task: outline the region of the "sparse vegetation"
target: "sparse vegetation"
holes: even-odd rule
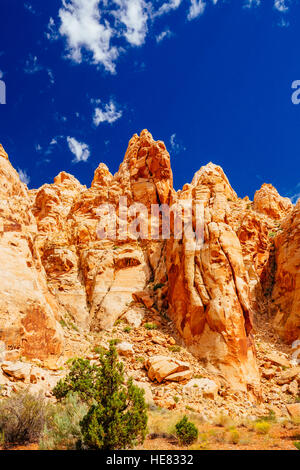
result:
[[[189,421],[187,416],[186,415],[175,425],[176,431],[176,435],[181,445],[189,445],[196,441],[198,437],[198,430],[196,426],[190,421]]]
[[[76,444],[81,438],[80,422],[86,414],[88,410],[88,406],[79,399],[77,394],[71,392],[65,399],[58,403],[49,405],[47,411],[46,424],[42,438],[39,443],[39,448],[42,450],[71,450],[76,449]]]
[[[214,423],[217,426],[228,428],[233,427],[234,425],[233,419],[229,416],[225,414],[222,413],[216,417]]]
[[[236,445],[237,444],[239,443],[240,438],[240,434],[236,429],[232,429],[228,432],[230,432],[230,436],[229,441],[230,442]]]
[[[43,430],[45,422],[45,406],[44,399],[39,395],[34,395],[26,391],[21,391],[19,392],[14,392],[10,397],[0,401],[0,432],[2,444],[5,446],[12,444],[23,444],[29,442],[36,442],[39,438]]]
[[[256,421],[258,422],[254,423],[254,430],[259,434],[268,434],[270,430],[271,426],[271,425],[269,422],[265,421]]]
[[[174,352],[179,352],[181,351],[181,347],[178,345],[170,345],[172,346],[168,346],[169,351]]]
[[[153,323],[145,323],[144,326],[147,330],[153,330],[157,329],[157,324]]]
[[[127,327],[124,327],[123,331],[126,333],[130,333],[132,329],[133,328],[129,326],[125,326]]]
[[[133,447],[138,442],[142,443],[146,435],[147,419],[146,404],[144,398],[144,391],[133,385],[133,379],[131,378],[125,383],[123,368],[123,363],[118,362],[118,356],[116,350],[111,343],[109,351],[100,358],[100,367],[98,367],[97,378],[94,388],[94,401],[85,417],[82,420],[80,424],[83,438],[82,445],[88,448],[93,449],[111,450],[116,449],[125,449]]]

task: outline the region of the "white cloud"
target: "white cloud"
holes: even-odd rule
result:
[[[157,12],[155,12],[153,16],[161,16],[161,15],[169,13],[171,11],[176,9],[181,5],[182,1],[183,0],[169,0],[161,5]]]
[[[28,185],[30,182],[30,178],[27,173],[26,170],[23,170],[19,168],[17,170],[21,181],[25,184]]]
[[[51,16],[50,18],[47,29],[49,30],[45,33],[47,38],[50,40],[54,40],[58,39],[59,35],[56,27],[54,19]]]
[[[293,194],[290,198],[291,202],[294,204],[298,203],[297,202],[300,198],[300,182],[299,182],[296,187],[295,192],[296,190],[295,194]]]
[[[162,41],[167,38],[171,37],[172,36],[172,32],[168,29],[163,31],[158,35],[156,37],[157,44],[158,43]]]
[[[104,105],[104,107],[100,108],[101,107],[96,107],[94,113],[93,121],[96,126],[99,126],[100,123],[107,122],[111,124],[117,120],[122,117],[122,110],[117,110],[117,108],[113,101],[108,102],[110,103]],[[98,99],[97,103],[101,103]]]
[[[176,134],[177,133],[175,133],[171,135],[170,139],[170,143],[172,151],[174,154],[178,154],[181,151],[185,151],[186,149],[182,143],[178,141]]]
[[[74,163],[82,162],[86,162],[90,156],[90,152],[89,147],[87,144],[79,142],[75,138],[67,136],[67,142],[70,150],[75,156],[75,158],[71,161]]]
[[[99,8],[99,0],[71,0],[69,4],[63,0],[63,5],[59,12],[59,16],[61,23],[59,30],[60,34],[66,37],[69,56],[73,61],[79,63],[83,61],[82,52],[84,49],[92,54],[94,64],[102,64],[107,71],[115,73],[115,61],[119,54],[118,49],[111,45],[111,40],[115,33],[109,23],[106,19],[101,22],[101,14]]]
[[[54,76],[52,70],[48,68],[47,71],[48,76],[51,84],[54,84],[55,82]]]
[[[114,0],[114,2],[119,8],[118,10],[113,12],[114,17],[116,18],[118,22],[122,23],[126,28],[124,35],[126,39],[131,45],[135,46],[139,46],[143,44],[148,30],[147,25],[148,18],[149,14],[149,8],[147,4],[144,0]]]
[[[29,56],[25,63],[24,72],[27,74],[32,74],[30,75],[44,71],[46,72],[49,78],[51,86],[55,83],[54,76],[52,70],[41,65],[38,60],[38,57],[31,54],[29,54]]]
[[[34,74],[38,72],[43,70],[43,67],[38,63],[38,59],[37,56],[33,56],[32,54],[29,54],[29,56],[25,63],[25,65],[24,72],[28,74]]]
[[[203,14],[205,10],[206,4],[203,0],[191,0],[191,4],[189,10],[188,16],[188,20],[190,20],[194,19],[199,16]]]
[[[297,203],[300,198],[300,192],[297,193],[290,198],[292,203],[295,204]]]
[[[243,6],[245,8],[249,8],[256,7],[260,6],[261,2],[261,0],[245,0],[245,2]]]
[[[290,22],[284,18],[282,17],[281,17],[277,24],[280,27],[285,28],[289,26],[290,24]]]
[[[33,14],[36,14],[36,12],[30,3],[24,3],[24,8],[28,11]]]
[[[288,11],[289,9],[289,8],[286,4],[286,0],[274,0],[274,8],[280,12],[283,13]]]

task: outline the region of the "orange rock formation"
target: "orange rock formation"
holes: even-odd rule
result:
[[[194,355],[212,372],[238,390],[247,391],[256,396],[260,396],[260,380],[252,335],[253,319],[266,298],[272,300],[270,312],[274,317],[274,324],[280,335],[290,342],[300,337],[300,202],[295,208],[287,198],[282,198],[271,185],[264,184],[253,200],[238,198],[221,168],[211,163],[201,168],[191,182],[175,193],[169,155],[163,142],[154,140],[146,129],[139,135],[133,135],[118,172],[113,176],[102,162],[97,168],[90,188],[81,185],[77,179],[63,171],[56,177],[53,184],[46,184],[37,190],[28,190],[12,167],[4,150],[0,145],[0,251],[1,255],[0,278],[0,338],[8,349],[13,349],[30,358],[50,358],[64,353],[64,334],[59,321],[70,321],[81,331],[110,329],[118,319],[130,312],[132,316],[142,305],[169,316],[182,340]],[[191,244],[186,238],[176,239],[172,230],[169,240],[152,240],[150,233],[145,239],[128,236],[116,241],[111,236],[102,241],[97,235],[99,204],[107,203],[118,209],[121,196],[126,196],[128,205],[142,202],[150,212],[151,204],[172,204],[189,199],[203,207],[203,245]],[[197,214],[193,208],[192,229],[196,230]]]

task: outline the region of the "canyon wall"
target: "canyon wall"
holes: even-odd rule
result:
[[[238,198],[221,168],[211,163],[200,168],[190,184],[186,184],[181,191],[174,191],[170,157],[163,142],[154,140],[149,132],[145,130],[132,138],[118,172],[113,176],[102,162],[97,168],[90,189],[84,186],[73,176],[63,172],[55,178],[53,184],[45,184],[37,190],[28,190],[12,167],[4,150],[0,146],[0,251],[1,255],[0,278],[0,339],[6,347],[30,358],[58,357],[65,354],[65,334],[61,325],[68,324],[80,332],[110,330],[118,319],[142,305],[158,314],[169,317],[179,338],[207,368],[236,390],[247,391],[256,397],[260,397],[260,381],[253,338],[253,319],[255,315],[265,313],[272,316],[276,330],[288,342],[299,338],[300,324],[299,312],[300,206],[294,207],[288,199],[282,198],[272,186],[265,184],[255,195],[254,201]],[[175,237],[176,219],[171,218],[170,236],[157,239],[151,231],[151,220],[141,209],[140,203],[150,212],[153,204],[160,208],[183,204],[192,200],[191,232],[196,240]],[[125,199],[132,211],[129,218],[132,230],[117,238],[108,229],[106,239],[99,238],[99,207],[104,204],[116,211],[117,226],[125,226],[120,201]],[[271,309],[265,312],[266,298]],[[161,234],[161,221],[157,228]]]

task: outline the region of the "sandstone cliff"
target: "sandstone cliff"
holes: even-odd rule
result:
[[[136,318],[145,310],[172,320],[172,329],[178,333],[178,342],[183,342],[206,369],[233,388],[257,397],[261,396],[260,379],[253,336],[253,319],[258,315],[271,315],[278,333],[289,342],[299,338],[300,324],[299,312],[300,206],[293,207],[289,200],[281,197],[271,185],[264,185],[255,195],[254,201],[238,198],[221,168],[210,163],[199,170],[190,184],[186,184],[181,191],[175,192],[169,155],[163,142],[154,140],[149,132],[145,130],[132,138],[118,172],[113,176],[102,162],[97,168],[90,189],[83,186],[72,176],[62,171],[51,184],[46,184],[37,190],[28,190],[10,164],[4,149],[0,147],[0,178],[1,182],[0,233],[1,270],[0,279],[0,339],[8,350],[15,350],[19,356],[42,359],[70,355],[74,350],[69,341],[71,333],[61,326],[71,326],[77,335],[112,329],[118,319],[128,317]],[[140,213],[138,227],[116,240],[113,233],[107,233],[106,239],[98,239],[99,205],[107,204],[116,209],[118,225],[124,223],[120,210],[120,199],[126,197],[128,206],[143,204],[150,213],[151,205],[164,206],[192,200],[192,233],[197,234],[197,221],[201,217],[201,244],[193,243],[185,237],[175,238],[175,222],[172,218],[170,237],[157,239],[151,235],[150,219]],[[198,203],[203,209],[200,216],[196,209]],[[135,218],[132,212],[129,223]]]

